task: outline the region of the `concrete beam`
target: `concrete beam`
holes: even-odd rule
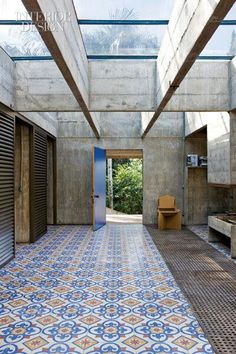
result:
[[[72,0],[63,1],[65,0],[22,0],[23,3],[30,14],[34,23],[38,29],[41,36],[52,55],[56,63],[73,94],[76,100],[79,104],[89,124],[94,132],[95,136],[99,138],[99,128],[96,121],[90,113],[88,108],[89,96],[88,63],[81,33],[77,22],[77,18],[73,2]],[[60,24],[60,21],[53,21],[45,14],[58,14],[68,14],[68,20]]]
[[[157,65],[156,61],[147,62],[147,61],[125,61],[120,62],[114,61],[106,61],[92,61],[89,63],[90,81],[90,107],[92,110],[103,111],[109,110],[110,111],[144,111],[148,110],[155,111],[156,103],[155,93],[156,89]]]
[[[230,92],[229,79],[230,81],[229,68],[232,62],[226,61],[204,61],[206,62],[196,61],[188,73],[183,80],[180,86],[176,91],[164,109],[164,111],[171,111],[173,110],[185,112],[217,112],[228,111],[230,106]]]
[[[57,113],[39,112],[20,112],[20,116],[21,115],[26,118],[31,122],[35,124],[43,129],[50,134],[56,137],[57,137],[58,133],[58,126]]]
[[[230,110],[236,110],[236,57],[233,57],[235,58],[231,61],[230,70],[230,91],[231,95],[230,100],[231,98],[230,106]]]
[[[145,137],[148,132],[156,121],[190,69],[198,56],[202,51],[215,31],[218,27],[220,22],[227,14],[235,2],[235,0],[200,0],[196,1],[188,0],[175,1],[175,7],[170,20],[167,31],[160,49],[158,62],[159,72],[157,95],[157,110],[153,116],[146,125],[143,132],[142,137]]]
[[[0,102],[13,110],[14,106],[15,82],[15,65],[14,63],[5,52],[1,47],[0,50]]]
[[[37,112],[44,111],[48,112],[52,111],[69,111],[67,110],[81,111],[80,105],[75,98],[55,62],[36,61],[34,62],[25,61],[23,62],[16,62],[16,88],[15,107],[17,111],[28,112]]]
[[[121,62],[94,61],[89,63],[90,102],[89,107],[90,112],[102,111],[113,112],[125,111],[136,112],[154,112],[156,108],[156,92],[157,62],[143,62],[131,61]],[[16,97],[15,106],[17,111],[41,111],[78,112],[82,110],[75,98],[71,93],[70,89],[57,66],[54,62],[37,61],[35,62],[16,62]],[[230,109],[229,75],[229,67],[230,63],[226,61],[222,62],[209,61],[205,62],[199,61],[194,64],[181,85],[163,111],[176,111],[180,112],[187,111],[226,111]]]

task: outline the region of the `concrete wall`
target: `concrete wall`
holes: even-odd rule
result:
[[[136,111],[137,109],[140,111],[151,111],[155,110],[156,104],[156,84],[155,79],[157,75],[157,66],[156,61],[140,61],[142,62],[134,61],[122,62],[112,61],[91,61],[89,65],[90,71],[90,106],[92,110],[103,111],[109,110],[118,111]]]
[[[8,55],[4,52],[4,51],[0,46],[0,102],[13,109],[15,97],[15,65]]]
[[[199,55],[217,28],[220,22],[226,15],[236,0],[230,0],[226,1],[222,0],[200,0],[196,1],[188,0],[180,0],[175,2],[166,33],[162,42],[159,53],[158,64],[158,71],[159,77],[157,83],[157,103],[159,105],[168,93],[170,98],[175,91],[172,85],[179,85],[194,62],[195,58]]]
[[[70,114],[60,114],[58,118],[59,125],[57,145],[58,188],[57,193],[57,203],[58,223],[90,224],[92,221],[91,194],[92,190],[91,178],[92,160],[92,149],[93,145],[99,146],[109,149],[143,149],[144,159],[144,200],[143,204],[144,216],[144,223],[148,224],[152,223],[156,223],[156,205],[158,196],[163,194],[170,193],[176,196],[178,207],[182,208],[183,196],[183,114],[171,114],[167,113],[163,114],[156,124],[152,133],[152,135],[143,140],[140,138],[141,118],[139,114],[135,113],[103,113],[99,116],[102,137],[99,141],[92,137],[88,125],[80,114],[72,113]]]
[[[236,210],[236,201],[235,188],[233,187],[228,188],[224,188],[212,186],[208,186],[208,215],[212,215],[220,213],[226,213],[224,212],[230,210],[235,212]]]
[[[231,167],[230,165],[231,173],[231,182],[232,184],[236,184],[236,112],[234,111],[235,112],[230,112],[230,161]]]
[[[187,168],[186,174],[185,193],[186,191],[185,208],[185,225],[190,225],[207,224],[208,208],[208,194],[207,173],[207,169],[201,169]]]
[[[56,137],[57,137],[58,126],[57,115],[56,113],[38,112],[26,112],[21,114],[28,119],[31,122],[37,125],[43,129],[47,132]]]
[[[178,110],[196,112],[207,111],[211,112],[216,111],[227,111],[230,106],[229,68],[230,66],[230,61],[215,61],[207,62],[196,61],[193,65],[189,72],[186,76],[165,108],[166,111],[180,111]]]
[[[209,121],[208,128],[208,182],[214,184],[232,184],[231,173],[231,168],[230,145],[230,118],[228,113],[221,114],[223,115],[218,115]]]
[[[104,61],[89,61],[89,82],[90,92],[89,107],[90,111],[126,111],[137,112],[149,111],[154,112],[157,106],[157,99],[156,95],[157,85],[157,63],[154,61]],[[78,111],[82,110],[71,92],[60,71],[53,61],[46,61],[29,62],[16,62],[16,109],[20,111]],[[229,77],[229,68],[230,64],[228,61],[218,62],[213,61],[209,62],[200,61],[195,63],[190,71],[168,104],[164,109],[166,111],[220,111],[229,110],[230,106]]]
[[[14,114],[13,110],[18,110],[16,109],[17,101],[17,96],[16,92],[23,93],[25,89],[27,91],[29,88],[27,79],[24,76],[24,72],[21,72],[22,77],[22,81],[20,81],[20,87],[17,86],[17,74],[16,65],[0,46],[0,105],[1,105],[0,109],[6,113],[11,115]],[[57,121],[56,114],[44,112],[40,113],[36,112],[21,113],[32,122],[36,124],[51,134],[55,136],[57,135],[57,128],[58,126]],[[22,101],[26,104],[30,96],[24,96],[24,93],[21,97]],[[37,90],[35,91],[36,97],[31,96],[32,101],[39,103],[41,98],[37,101]],[[37,89],[40,91],[40,84]],[[29,64],[28,67],[32,67]],[[50,100],[50,97],[47,98]],[[55,93],[55,86],[54,91]]]
[[[229,73],[229,87],[231,95],[230,98],[231,99],[230,106],[230,110],[235,110],[236,108],[236,57],[234,57],[234,59],[230,62]]]
[[[185,135],[186,137],[202,128],[207,126],[210,116],[204,112],[186,112],[185,115]]]
[[[235,113],[231,112],[229,113],[224,112],[220,113],[185,113],[185,134],[189,136],[186,140],[186,154],[190,153],[203,154],[203,147],[208,155],[208,169],[203,171],[197,169],[190,172],[189,169],[186,169],[185,180],[185,224],[201,223],[200,221],[207,223],[207,215],[223,213],[227,210],[236,210],[236,188],[234,187],[236,179],[236,149],[235,145],[236,117]],[[197,142],[197,138],[202,133],[197,131],[207,127],[207,136],[204,140]]]
[[[215,184],[233,184],[233,181],[231,177],[231,138],[230,127],[231,121],[230,116],[227,112],[215,113],[203,112],[205,113],[186,113],[185,118],[185,135],[187,136],[200,129],[205,126],[207,126],[207,132],[208,167],[208,183]]]
[[[49,112],[52,111],[68,111],[65,108],[65,103],[72,109],[81,111],[78,103],[72,93],[68,85],[65,81],[59,69],[55,63],[50,61],[48,62],[43,61],[31,62],[24,61],[24,62],[16,62],[16,93],[15,102],[16,110],[24,112],[25,111],[31,112],[36,111],[36,112],[45,111]]]
[[[201,168],[192,168],[185,166],[185,208],[184,221],[186,225],[199,224],[203,224],[207,223],[208,207],[208,190],[207,173],[207,169]],[[204,131],[195,133],[193,136],[186,138],[185,143],[185,157],[189,154],[197,154],[201,156],[207,156],[207,134],[206,129]]]

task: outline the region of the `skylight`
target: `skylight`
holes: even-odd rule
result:
[[[23,5],[21,0],[1,0],[0,3],[0,20],[17,20],[18,18],[18,14],[25,13],[26,11],[24,5]]]
[[[35,26],[30,26],[30,28],[27,26],[14,26],[2,25],[0,28],[0,45],[7,53],[11,57],[23,57],[27,56],[31,57],[38,56],[50,56],[50,53],[47,48],[37,30]]]
[[[118,25],[109,25],[107,26],[81,26],[82,33],[86,49],[88,55],[95,54],[129,55],[152,54],[157,56],[162,39],[166,29],[166,26],[150,26]]]
[[[236,25],[232,26],[219,26],[215,33],[206,46],[201,54],[201,55],[214,56],[235,56],[236,54]]]
[[[104,59],[111,57],[137,58],[139,57],[156,58],[167,27],[168,22],[176,0],[145,0],[96,0],[74,0],[74,3],[88,58],[92,58],[99,59],[100,55]],[[15,20],[24,19],[26,15],[26,11],[21,0],[0,0],[0,45],[7,52],[9,56],[17,58],[48,58],[50,54],[40,36],[35,26],[7,23],[6,20]],[[236,25],[221,25],[218,29],[201,54],[201,56],[218,57],[232,56],[236,55]],[[224,20],[236,20],[236,3]],[[124,21],[121,23],[117,24],[117,20]]]
[[[145,0],[147,1],[139,0],[78,0],[74,0],[75,7],[77,12],[78,19],[121,19],[122,12],[124,9],[128,10],[132,12],[128,17],[122,19],[137,19],[144,20],[169,19],[172,11],[175,0]],[[126,15],[129,13],[127,11]]]

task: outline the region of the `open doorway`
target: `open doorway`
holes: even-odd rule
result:
[[[106,221],[112,223],[128,223],[143,224],[143,154],[142,150],[107,150],[106,187]]]

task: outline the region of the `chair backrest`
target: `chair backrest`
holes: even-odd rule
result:
[[[166,195],[159,197],[158,202],[158,207],[159,209],[168,210],[175,210],[176,208],[176,201],[175,197],[174,197],[170,195]]]

